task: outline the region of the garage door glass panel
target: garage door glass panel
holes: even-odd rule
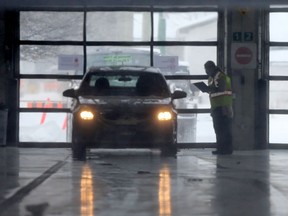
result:
[[[217,58],[217,51],[216,46],[159,46],[154,48],[154,52],[158,54],[154,56],[154,66],[158,67],[162,70],[165,75],[173,75],[176,73],[185,73],[189,75],[206,75],[204,68],[204,65],[207,60],[211,60],[216,62]]]
[[[108,12],[87,12],[87,40],[90,41],[149,41],[151,37],[151,17],[149,12]]]
[[[270,41],[275,42],[287,42],[288,40],[288,26],[283,24],[288,22],[288,13],[280,12],[274,12],[276,13],[271,12],[270,15],[269,23],[270,31],[269,29],[270,37]]]
[[[286,46],[282,46],[284,47],[270,47],[270,51],[269,56],[270,57],[269,62],[269,72],[271,76],[288,76],[288,47]],[[288,42],[288,37],[287,40]]]
[[[61,109],[64,108],[68,108],[72,99],[65,97],[62,96],[62,92],[67,89],[78,85],[80,81],[70,80],[42,79],[20,79],[20,108],[57,108]]]
[[[170,91],[173,92],[176,90],[181,90],[186,92],[187,93],[187,97],[182,99],[178,99],[174,100],[174,103],[177,109],[189,109],[206,108],[210,108],[209,97],[210,96],[206,93],[201,92],[193,83],[198,82],[200,82],[196,80],[179,79],[175,80],[168,80],[169,88],[170,86]],[[203,81],[207,84],[206,80]]]
[[[159,13],[154,13],[154,40],[157,41],[217,41],[217,24],[218,16],[217,12],[163,12]]]
[[[79,46],[56,46],[34,45],[20,45],[20,74],[44,74],[75,75],[83,75],[83,47]]]
[[[200,142],[215,142],[216,140],[215,134],[214,132],[212,119],[210,115],[211,114],[179,114],[177,124],[178,122],[177,135],[177,142],[179,143]]]
[[[150,48],[148,47],[127,47],[123,46],[119,47],[115,46],[90,46],[88,47],[87,48],[87,68],[90,68],[92,66],[100,66],[123,65],[131,65],[146,66],[150,66],[150,57]]]
[[[69,142],[70,138],[69,132],[68,113],[46,113],[38,112],[36,113],[20,113],[19,120],[19,141],[22,142]]]
[[[270,87],[269,96],[269,108],[272,109],[288,109],[288,81],[270,81],[269,84],[270,84],[269,89]]]
[[[288,144],[288,135],[287,131],[288,125],[288,115],[282,115],[274,114],[270,114],[269,123],[269,142],[272,143],[283,143]]]
[[[29,12],[20,12],[20,40],[34,40],[41,41],[45,40],[56,41],[66,40],[75,41],[83,41],[83,27],[84,13],[82,12],[40,12],[33,11]]]

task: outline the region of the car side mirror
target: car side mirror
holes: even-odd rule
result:
[[[68,97],[76,98],[76,96],[77,98],[75,89],[68,89],[63,92],[63,96]]]
[[[183,91],[177,90],[173,92],[172,95],[172,99],[179,99],[187,97],[187,93]]]

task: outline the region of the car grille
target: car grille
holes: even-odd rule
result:
[[[131,125],[138,124],[142,122],[145,122],[150,120],[152,116],[151,112],[125,112],[113,111],[110,111],[102,113],[102,120],[108,122],[121,125]]]

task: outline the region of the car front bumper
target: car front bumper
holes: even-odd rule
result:
[[[173,120],[163,122],[151,121],[146,121],[135,123],[130,122],[125,124],[123,121],[119,122],[118,121],[112,122],[103,121],[99,120],[87,122],[88,121],[83,121],[79,120],[73,122],[73,137],[79,141],[77,142],[85,143],[85,145],[99,147],[103,146],[108,147],[148,147],[165,145],[167,143],[171,144],[175,141],[176,135],[176,126]]]

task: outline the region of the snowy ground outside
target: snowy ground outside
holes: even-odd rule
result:
[[[22,113],[20,116],[20,142],[67,142],[68,137],[67,136],[68,130],[66,126],[65,128],[66,114],[64,113]],[[212,120],[209,114],[198,114],[196,123],[195,121],[196,116],[192,117],[190,115],[184,118],[179,117],[178,124],[178,142],[211,142],[215,141],[215,137],[212,124]]]
[[[20,132],[19,136],[21,142],[66,142],[71,139],[67,135],[69,129],[65,126],[66,117],[66,113],[22,113],[20,116]],[[191,115],[185,115],[184,117],[180,115],[178,119],[178,142],[215,142],[216,139],[213,128],[212,119],[209,114],[197,114],[197,117]],[[288,121],[288,116],[284,115],[270,115],[270,131],[269,129],[270,138],[269,142],[274,143],[288,143],[287,127]],[[197,119],[195,122],[195,118]]]

